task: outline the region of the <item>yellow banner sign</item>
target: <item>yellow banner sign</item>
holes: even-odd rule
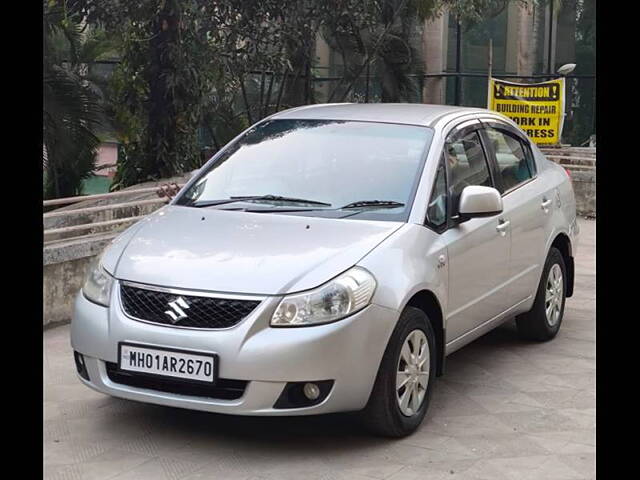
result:
[[[528,136],[537,144],[559,144],[564,117],[564,109],[565,87],[564,78],[533,84],[520,84],[490,78],[489,82],[488,103],[488,109],[496,111],[510,118],[521,127]]]

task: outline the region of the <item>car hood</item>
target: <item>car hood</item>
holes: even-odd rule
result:
[[[115,241],[102,258],[103,266],[118,279],[170,287],[211,291],[270,295],[302,291],[322,284],[355,264],[378,244],[404,224],[400,222],[331,219],[278,214],[226,211],[175,206],[167,206],[151,215],[128,230]]]

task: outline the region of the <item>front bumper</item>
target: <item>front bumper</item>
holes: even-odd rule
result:
[[[269,321],[281,297],[268,297],[243,321],[231,328],[218,330],[182,329],[140,322],[125,315],[120,305],[119,286],[115,284],[109,309],[90,302],[80,292],[76,299],[71,328],[71,343],[74,350],[82,354],[90,380],[77,377],[86,385],[100,392],[122,398],[169,406],[221,413],[244,415],[303,415],[358,410],[364,408],[371,392],[382,356],[398,317],[399,312],[373,304],[344,320],[325,325],[291,328],[271,328]],[[248,381],[242,396],[235,401],[170,393],[129,386],[111,381],[107,372],[106,362],[118,363],[118,343],[124,341],[146,345],[216,353],[219,359],[218,378]],[[334,380],[333,388],[323,402],[310,407],[287,409],[273,409],[287,382],[321,381]]]

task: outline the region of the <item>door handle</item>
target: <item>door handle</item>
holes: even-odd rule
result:
[[[543,197],[543,200],[541,204],[541,207],[546,214],[547,212],[548,214],[549,210],[550,205],[551,207],[552,201],[551,199],[546,199],[546,197]]]
[[[505,236],[508,228],[510,224],[510,221],[506,221],[501,219],[500,218],[498,226],[497,225],[496,229],[502,236]]]

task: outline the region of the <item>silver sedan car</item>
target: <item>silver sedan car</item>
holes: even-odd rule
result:
[[[329,104],[295,108],[267,117],[238,136],[198,170],[172,202],[126,230],[97,258],[75,303],[71,337],[79,379],[92,389],[117,397],[175,407],[241,415],[306,415],[357,410],[370,430],[388,436],[407,436],[421,424],[428,407],[436,377],[444,374],[446,356],[513,317],[523,339],[541,341],[553,339],[561,325],[566,297],[572,295],[578,230],[571,180],[564,168],[547,160],[516,124],[502,115],[482,109],[416,104]]]

